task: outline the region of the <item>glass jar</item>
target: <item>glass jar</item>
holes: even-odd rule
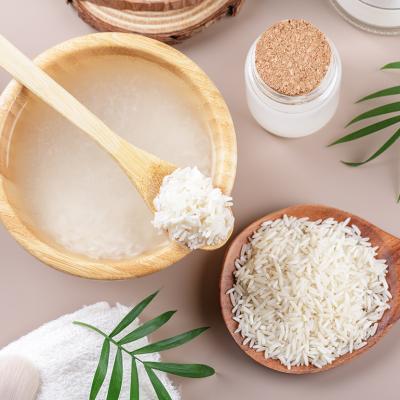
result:
[[[339,94],[342,72],[341,60],[338,51],[332,42],[328,40],[331,50],[331,60],[326,75],[315,89],[305,95],[291,96],[279,93],[268,86],[260,77],[256,68],[255,57],[257,39],[251,47],[248,53],[245,65],[245,80],[247,101],[251,114],[262,127],[269,132],[282,137],[302,137],[316,132],[329,122],[335,113],[339,100]]]
[[[400,34],[400,0],[331,0],[332,4],[341,15],[349,22],[357,27],[372,33],[387,35],[396,35]]]

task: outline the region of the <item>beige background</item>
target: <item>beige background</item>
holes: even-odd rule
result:
[[[385,63],[400,59],[400,38],[373,36],[353,28],[338,16],[327,0],[248,0],[238,17],[222,21],[178,47],[197,62],[210,76],[223,93],[231,110],[237,131],[239,151],[239,164],[234,196],[238,231],[257,218],[274,210],[296,203],[325,203],[356,213],[391,233],[400,236],[400,206],[394,202],[399,188],[398,146],[372,164],[356,170],[340,165],[339,159],[360,159],[370,154],[384,138],[384,134],[355,144],[328,149],[324,146],[342,133],[344,124],[356,113],[366,110],[364,105],[353,105],[356,99],[372,91],[399,82],[399,76],[394,72],[381,72],[377,69]],[[0,227],[0,347],[49,320],[88,304],[102,300],[129,304],[157,288],[163,288],[158,300],[146,313],[148,317],[167,309],[179,309],[173,321],[162,330],[163,336],[206,324],[212,327],[210,331],[184,348],[169,351],[165,357],[171,361],[206,362],[217,368],[218,375],[206,380],[181,380],[183,397],[187,399],[289,399],[293,397],[310,400],[357,399],[371,400],[384,396],[386,400],[398,399],[397,378],[400,367],[400,324],[393,329],[378,346],[350,364],[320,375],[295,377],[272,372],[255,364],[238,349],[224,327],[218,306],[218,282],[224,250],[212,253],[197,252],[178,264],[158,274],[137,280],[114,282],[100,282],[84,280],[57,272],[43,265],[28,254]],[[344,68],[342,96],[338,112],[329,125],[313,136],[297,140],[283,140],[265,133],[254,121],[248,111],[244,97],[243,66],[246,53],[251,43],[264,28],[275,21],[290,17],[305,18],[317,24],[336,44],[342,57]],[[61,0],[14,0],[0,3],[0,31],[31,57],[58,42],[93,31]],[[0,70],[0,89],[4,87],[10,78]]]

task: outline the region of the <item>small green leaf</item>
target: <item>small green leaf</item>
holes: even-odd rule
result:
[[[381,115],[398,111],[400,111],[400,102],[393,102],[395,103],[391,103],[381,106],[377,107],[361,114],[356,117],[347,124],[347,126],[348,126],[356,122],[369,118]]]
[[[359,103],[363,101],[372,99],[385,96],[388,96],[400,94],[400,86],[396,86],[388,88],[387,88],[373,93],[360,99],[355,103]]]
[[[355,140],[360,138],[371,134],[390,126],[400,122],[400,116],[395,116],[368,126],[360,129],[342,137],[329,145],[330,146]]]
[[[164,386],[153,370],[145,365],[145,369],[150,380],[159,400],[172,400],[171,396],[169,394]]]
[[[172,374],[184,377],[195,378],[201,378],[208,377],[215,374],[215,370],[207,365],[199,364],[181,364],[173,363],[151,362],[144,362],[145,366],[154,369],[158,370]]]
[[[139,400],[139,383],[138,372],[136,363],[136,359],[132,356],[131,370],[131,374],[130,393],[130,400]]]
[[[122,331],[134,321],[154,298],[158,293],[160,291],[156,291],[147,297],[134,307],[121,321],[117,326],[111,333],[109,336],[112,337],[116,336],[116,335]]]
[[[95,400],[104,382],[107,373],[109,360],[110,348],[110,342],[106,339],[105,339],[102,346],[100,358],[98,364],[93,380],[90,393],[89,400]]]
[[[163,340],[147,345],[132,352],[131,354],[135,355],[151,353],[167,350],[184,344],[192,340],[204,332],[209,327],[204,327],[189,331],[173,337]]]
[[[168,311],[149,321],[140,326],[130,333],[121,339],[118,343],[121,345],[129,343],[139,339],[150,334],[155,331],[163,325],[174,315],[176,311]]]
[[[73,324],[84,327],[88,329],[92,330],[105,337],[106,338],[108,338],[108,336],[103,332],[99,329],[89,324],[83,322],[77,321],[73,321]]]
[[[123,365],[122,352],[121,348],[118,348],[116,355],[114,364],[111,376],[109,387],[106,400],[118,400],[121,391],[123,375]]]
[[[389,63],[385,65],[381,68],[382,70],[385,69],[399,69],[400,67],[400,62],[391,62],[393,63]]]
[[[373,155],[366,160],[362,162],[347,162],[341,161],[346,165],[354,167],[362,165],[376,158],[389,148],[391,145],[395,143],[400,136],[400,129],[396,131],[394,135],[389,138]]]

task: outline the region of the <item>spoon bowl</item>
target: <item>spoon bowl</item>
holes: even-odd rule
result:
[[[35,64],[43,71],[56,79],[60,66],[75,63],[80,59],[107,56],[115,57],[117,63],[120,56],[144,59],[170,72],[187,85],[198,99],[201,106],[201,116],[209,128],[205,134],[209,135],[212,154],[211,176],[214,187],[219,187],[224,194],[229,195],[232,189],[236,171],[236,138],[230,113],[220,93],[204,72],[195,63],[178,51],[171,47],[151,39],[136,35],[119,33],[98,33],[73,39],[48,50],[35,60]],[[19,115],[24,112],[24,108],[33,96],[18,81],[13,81],[7,86],[0,99],[0,218],[8,230],[25,249],[45,263],[62,271],[83,277],[98,279],[123,279],[142,276],[159,271],[178,261],[190,253],[189,249],[175,242],[169,242],[153,248],[136,256],[121,260],[95,259],[68,251],[39,229],[19,206],[17,183],[10,172],[10,159],[9,152],[13,130]],[[73,121],[95,140],[113,156],[135,184],[147,205],[152,209],[152,200],[158,192],[163,177],[173,171],[177,166],[165,162],[132,145],[117,135],[109,135],[98,123],[98,118],[92,116],[84,121],[78,119]],[[70,109],[67,110],[61,101],[62,111],[69,120],[73,113],[75,118],[82,118]],[[10,63],[7,68],[12,69],[16,64]],[[141,165],[145,171],[137,170]]]
[[[164,178],[172,173],[178,167],[129,143],[116,134],[102,121],[67,91],[2,36],[0,34],[0,65],[22,84],[30,90],[42,100],[65,117],[89,136],[111,156],[112,156],[128,176],[151,211],[155,211],[153,200],[158,194]],[[214,250],[224,245],[229,238],[230,234],[225,240],[212,246],[205,246],[209,250]]]
[[[267,215],[248,226],[232,241],[225,256],[220,282],[220,301],[223,318],[228,330],[239,347],[250,357],[258,363],[273,370],[290,374],[305,374],[322,372],[347,363],[376,344],[400,317],[400,240],[368,222],[350,213],[337,209],[320,205],[299,205],[283,209]],[[229,296],[225,293],[234,285],[234,279],[235,261],[239,256],[243,245],[248,242],[248,238],[258,229],[263,222],[281,218],[284,214],[298,218],[307,217],[311,220],[325,219],[331,217],[339,221],[351,218],[350,224],[354,224],[358,226],[363,237],[369,237],[373,246],[379,246],[377,258],[387,259],[388,271],[386,277],[392,297],[389,303],[391,308],[386,310],[382,318],[379,322],[376,334],[367,340],[367,345],[359,349],[335,359],[332,363],[319,368],[312,365],[306,366],[293,366],[290,370],[278,360],[265,358],[263,352],[257,352],[246,345],[242,344],[243,338],[239,333],[235,333],[238,324],[232,319],[232,306]]]

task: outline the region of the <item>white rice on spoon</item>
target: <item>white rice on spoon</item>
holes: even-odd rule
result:
[[[158,229],[167,231],[171,239],[184,244],[191,249],[195,249],[210,245],[215,245],[226,240],[232,230],[234,219],[230,210],[232,203],[232,198],[223,194],[220,189],[213,187],[211,178],[205,176],[196,167],[179,169],[164,178],[159,194],[153,202],[156,210],[152,224]]]

